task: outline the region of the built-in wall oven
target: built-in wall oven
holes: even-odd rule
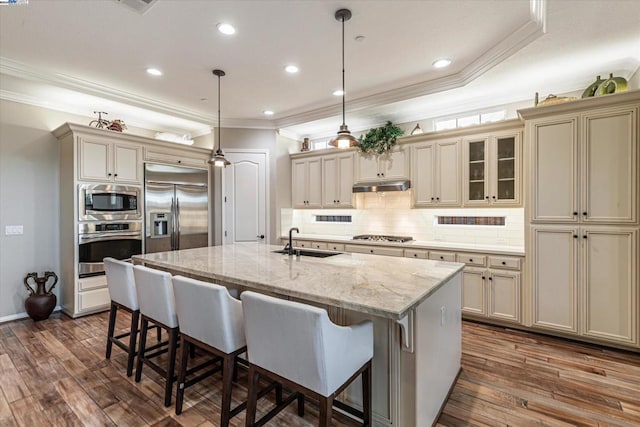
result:
[[[126,186],[107,184],[80,184],[78,201],[79,211],[79,221],[87,221],[138,220],[142,219],[140,207],[141,203],[141,188],[133,186]]]
[[[79,264],[79,277],[86,277],[104,274],[103,258],[110,257],[122,260],[130,260],[133,255],[142,254],[142,222],[114,222],[101,223],[93,222],[79,224],[78,244]]]

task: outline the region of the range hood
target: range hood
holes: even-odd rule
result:
[[[352,189],[353,193],[374,192],[399,191],[404,191],[408,190],[411,186],[411,180],[398,180],[396,181],[388,181],[366,182],[354,184]]]

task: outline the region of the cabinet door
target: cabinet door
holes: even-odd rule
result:
[[[92,141],[79,138],[79,179],[91,181],[112,181],[112,173],[110,169],[111,157],[111,143],[107,142]]]
[[[138,147],[126,145],[116,144],[114,146],[114,181],[118,182],[122,182],[141,183],[141,155],[140,157],[141,149]]]
[[[490,169],[490,177],[491,181],[490,190],[491,203],[499,205],[515,205],[520,203],[520,183],[521,179],[520,158],[520,133],[511,135],[497,136],[492,139],[490,152],[491,156]]]
[[[578,228],[574,227],[535,226],[531,228],[532,252],[532,285],[533,289],[532,304],[533,325],[542,328],[561,331],[567,333],[578,333],[577,312],[577,270]]]
[[[381,179],[380,174],[378,163],[378,157],[374,155],[364,155],[360,153],[357,156],[357,182],[369,182],[378,181]]]
[[[637,122],[638,108],[621,110],[607,110],[583,116],[583,133],[584,137],[582,161],[584,166],[582,176],[582,221],[592,223],[637,223],[637,171],[638,157]]]
[[[436,201],[443,206],[458,206],[461,204],[460,165],[459,141],[443,141],[437,143],[437,163],[436,167],[437,175],[437,186]]]
[[[397,148],[392,151],[380,157],[380,168],[381,178],[385,180],[401,179],[405,179],[409,176],[408,164],[407,166],[408,159],[407,150],[404,148]]]
[[[322,208],[322,169],[321,158],[314,158],[307,161],[308,173],[308,186],[307,207],[314,208]]]
[[[465,166],[464,177],[465,187],[464,191],[465,199],[465,205],[480,206],[489,204],[489,190],[488,163],[489,159],[488,146],[488,137],[465,140],[464,150]]]
[[[530,154],[532,186],[531,190],[532,212],[532,222],[552,222],[557,221],[568,222],[578,222],[578,193],[577,189],[578,167],[577,142],[577,117],[565,117],[534,122],[528,130],[531,134],[529,138],[532,142]]]
[[[413,163],[412,170],[412,182],[414,202],[414,206],[429,206],[435,204],[436,200],[435,189],[435,178],[436,152],[436,147],[435,143],[425,143],[412,147],[412,159]]]
[[[488,317],[518,322],[520,321],[520,273],[495,270],[489,270],[488,300]]]
[[[292,203],[294,208],[306,208],[307,192],[307,183],[308,179],[307,172],[307,164],[306,160],[299,159],[292,162]]]
[[[338,191],[339,171],[338,158],[335,156],[326,156],[322,158],[322,203],[323,207],[334,207],[338,201]]]
[[[353,207],[353,194],[354,172],[354,153],[345,153],[337,156],[338,174],[338,181],[336,185],[337,206],[344,208],[349,208]]]
[[[486,315],[487,313],[486,295],[487,295],[485,288],[486,280],[486,269],[470,268],[468,267],[464,269],[462,276],[462,312],[478,315]]]
[[[583,279],[584,293],[583,310],[585,314],[583,322],[583,335],[626,344],[638,344],[638,280],[637,271],[638,265],[637,240],[638,230],[634,228],[598,228],[583,227],[581,239],[583,246]]]

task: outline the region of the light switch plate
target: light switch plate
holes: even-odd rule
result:
[[[8,225],[6,226],[5,227],[5,235],[23,235],[23,225]]]

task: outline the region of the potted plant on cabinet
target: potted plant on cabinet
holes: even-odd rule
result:
[[[405,132],[397,126],[393,125],[391,121],[387,121],[384,126],[370,129],[365,135],[361,135],[359,139],[359,148],[362,153],[368,155],[377,155],[379,156],[388,153],[397,143],[397,137],[402,136]]]

